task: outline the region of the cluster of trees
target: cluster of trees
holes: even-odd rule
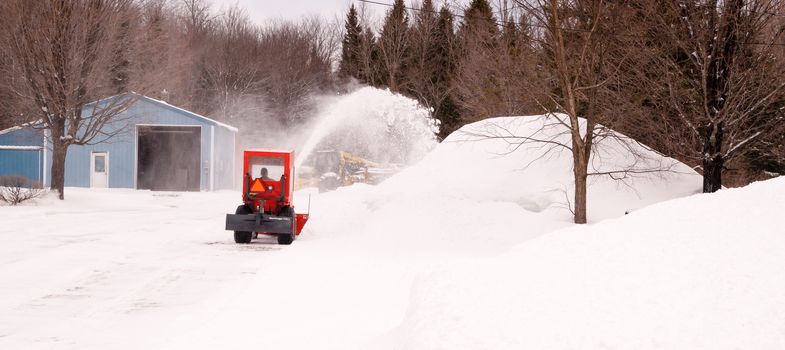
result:
[[[570,143],[553,145],[571,150],[574,159],[576,223],[586,222],[586,178],[593,174],[588,162],[598,138],[615,137],[611,129],[624,133],[662,153],[693,166],[704,175],[703,192],[713,192],[723,187],[723,174],[730,174],[735,185],[774,173],[785,174],[785,13],[785,3],[778,0],[680,0],[652,2],[596,0],[499,0],[495,9],[488,0],[472,0],[460,15],[444,7],[436,13],[431,0],[409,9],[402,0],[396,0],[388,11],[378,36],[361,20],[353,6],[346,16],[340,75],[412,96],[433,109],[436,117],[442,122],[443,136],[466,123],[492,116],[561,112],[568,117],[558,121],[570,136]],[[528,140],[524,142],[548,142],[552,140]]]
[[[59,54],[75,65],[81,65],[88,57],[89,70],[97,74],[84,81],[88,101],[128,91],[143,93],[204,115],[227,121],[249,118],[256,114],[274,116],[284,125],[295,124],[307,117],[309,95],[333,92],[336,88],[332,67],[340,46],[340,25],[318,17],[308,17],[296,22],[276,21],[262,25],[253,23],[241,7],[230,7],[216,14],[208,0],[83,0],[35,2],[20,0],[9,0],[0,5],[0,54],[3,58],[0,62],[0,110],[4,123],[16,122],[8,117],[23,115],[25,101],[19,101],[25,93],[24,60],[16,49],[37,48],[55,50],[46,39],[57,39],[61,44],[63,53],[52,52],[49,57],[29,57],[40,62]],[[91,54],[75,46],[92,40]]]
[[[403,0],[396,0],[390,7],[376,36],[371,23],[352,4],[346,16],[339,72],[339,79],[353,78],[362,83],[387,88],[414,98],[433,110],[434,116],[441,121],[441,136],[445,137],[464,124],[499,115],[518,115],[543,111],[531,97],[530,80],[548,78],[533,58],[538,54],[532,31],[525,16],[513,6],[502,6],[496,11],[487,0],[474,0],[458,13],[452,10],[446,3],[438,10],[432,0],[425,0],[408,8]]]
[[[380,24],[374,26],[365,15],[366,2],[350,6],[343,24],[314,17],[295,22],[278,21],[260,25],[252,23],[240,7],[232,7],[216,15],[207,0],[5,0],[0,3],[0,128],[39,119],[51,133],[54,152],[52,188],[62,189],[64,159],[69,145],[91,143],[112,135],[102,135],[102,124],[112,120],[129,102],[95,108],[87,120],[79,113],[89,102],[132,90],[244,128],[241,132],[294,127],[307,119],[315,107],[313,96],[349,90],[354,82],[390,89],[421,101],[440,122],[442,138],[466,123],[494,116],[561,112],[568,117],[559,121],[572,140],[560,146],[571,150],[574,160],[576,221],[585,222],[585,183],[592,172],[588,165],[596,139],[612,136],[611,129],[624,133],[662,153],[685,162],[704,174],[704,192],[717,191],[730,176],[731,184],[741,184],[772,173],[785,174],[785,4],[780,0],[680,0],[649,2],[620,0],[473,0],[459,12],[444,4],[438,9],[433,0],[410,4],[394,0]]]
[[[146,95],[234,125],[265,125],[265,129],[287,127],[304,122],[313,106],[311,95],[336,91],[333,66],[340,44],[340,26],[315,17],[295,22],[280,21],[262,26],[253,23],[241,9],[235,6],[215,15],[207,0],[57,0],[47,1],[5,0],[0,3],[0,128],[41,120],[39,126],[49,130],[53,147],[52,186],[62,196],[65,157],[69,146],[99,142],[109,138],[103,126],[112,121],[133,102],[133,98],[115,99],[116,103],[89,105],[93,101],[131,91]],[[82,113],[85,106],[91,106],[89,116]],[[257,131],[260,127],[247,127],[243,131]]]

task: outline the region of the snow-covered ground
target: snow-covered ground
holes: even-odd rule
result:
[[[700,178],[684,166],[641,149],[647,161],[670,167],[671,173],[640,175],[621,183],[597,176],[589,191],[591,225],[572,226],[565,195],[570,190],[568,153],[551,152],[544,158],[537,147],[524,147],[504,157],[510,146],[502,139],[462,142],[464,135],[454,134],[418,163],[377,186],[357,185],[322,194],[307,188],[296,193],[296,206],[301,212],[311,199],[311,218],[299,239],[291,246],[277,246],[271,239],[235,246],[230,233],[223,231],[224,215],[238,205],[239,193],[160,193],[143,191],[67,189],[65,203],[47,199],[30,206],[0,208],[0,349],[204,349],[227,348],[286,349],[336,349],[685,348],[738,348],[777,349],[785,347],[785,240],[778,225],[785,192],[785,180],[779,179],[713,195],[693,195],[700,187]],[[542,118],[507,118],[488,121],[519,133],[536,129]],[[613,161],[621,146],[608,143],[603,149],[605,160]],[[488,122],[465,127],[468,132],[489,126]]]
[[[785,177],[726,191],[712,195],[700,195],[657,204],[621,218],[609,220],[594,225],[573,227],[550,233],[529,241],[504,254],[489,259],[447,264],[422,274],[413,286],[406,317],[392,334],[397,348],[410,349],[784,349],[785,345],[785,236],[781,217],[785,205]]]

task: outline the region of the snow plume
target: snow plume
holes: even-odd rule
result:
[[[369,87],[364,87],[345,95],[334,97],[327,102],[308,128],[308,137],[298,150],[297,165],[302,164],[314,150],[326,148],[350,152],[378,162],[389,162],[411,164],[419,160],[437,144],[435,135],[438,131],[438,122],[431,117],[429,111],[414,100],[392,92]]]
[[[370,87],[363,87],[347,94],[335,96],[311,96],[300,107],[288,112],[295,114],[282,117],[259,101],[241,101],[227,115],[239,116],[225,120],[240,129],[240,149],[292,149],[296,151],[296,165],[302,164],[314,150],[329,149],[350,152],[374,161],[412,164],[420,159],[437,144],[435,136],[438,131],[438,122],[430,117],[430,111],[422,106],[415,100],[391,92]]]
[[[240,152],[244,149],[294,149],[300,141],[302,141],[296,127],[287,124],[295,124],[295,120],[302,118],[315,103],[316,97],[311,97],[286,111],[276,110],[263,98],[258,96],[247,96],[243,98],[235,98],[221,105],[220,114],[224,116],[223,120],[239,129],[239,136]]]

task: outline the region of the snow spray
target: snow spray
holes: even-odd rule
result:
[[[437,144],[435,134],[439,131],[438,121],[430,117],[430,111],[422,106],[417,101],[392,92],[371,87],[364,87],[348,94],[337,97],[330,102],[315,119],[310,135],[298,152],[294,165],[299,166],[318,148],[327,148],[346,151],[360,155],[377,162],[391,162],[409,164],[420,159]]]

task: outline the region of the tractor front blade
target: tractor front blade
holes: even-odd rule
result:
[[[255,232],[278,234],[291,234],[293,230],[291,217],[287,217],[263,214],[226,214],[226,230],[232,231]]]

